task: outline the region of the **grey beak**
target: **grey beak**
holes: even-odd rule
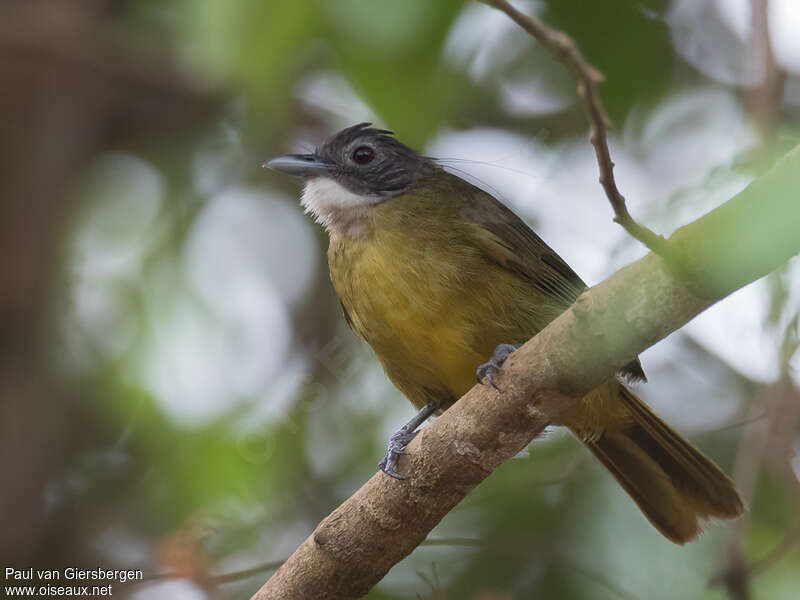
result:
[[[296,176],[301,177],[327,176],[329,173],[327,165],[317,159],[315,155],[311,154],[292,154],[277,157],[265,162],[262,166]]]

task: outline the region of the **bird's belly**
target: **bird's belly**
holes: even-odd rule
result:
[[[476,366],[488,359],[494,347],[485,327],[476,321],[476,290],[459,274],[431,268],[423,262],[424,258],[384,260],[377,255],[362,256],[345,277],[333,277],[335,286],[354,330],[368,342],[376,353],[390,379],[418,407],[431,400],[454,401],[476,383]]]
[[[439,315],[437,319],[420,318],[415,322],[393,322],[391,326],[392,336],[369,340],[391,379],[408,395],[415,396],[412,400],[415,404],[424,404],[427,399],[419,398],[421,388],[425,395],[442,395],[453,401],[462,395],[476,383],[476,367],[486,360],[491,351],[481,352],[473,346],[474,339],[464,321],[459,319],[456,311],[445,316]]]
[[[454,401],[475,384],[476,367],[487,358],[491,351],[475,347],[475,336],[456,295],[433,289],[424,294],[397,302],[397,296],[371,302],[366,310],[359,310],[359,317],[363,325],[365,338],[377,354],[389,376],[415,405],[422,405],[431,399],[426,396],[446,396]]]

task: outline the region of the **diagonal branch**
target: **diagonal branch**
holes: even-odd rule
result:
[[[611,121],[606,112],[598,91],[598,85],[604,81],[604,75],[584,57],[574,40],[565,33],[550,27],[536,18],[519,11],[506,0],[478,0],[503,12],[539,42],[555,59],[563,64],[578,81],[578,93],[584,99],[590,128],[590,140],[596,154],[600,175],[600,182],[615,214],[614,221],[621,225],[630,235],[664,258],[672,258],[675,253],[663,236],[657,234],[635,221],[628,211],[625,200],[617,186],[613,170],[614,164],[609,151],[607,134]]]
[[[255,595],[253,600],[298,599],[338,600],[363,596],[398,562],[413,551],[448,512],[496,468],[519,452],[550,423],[558,422],[558,415],[649,346],[670,334],[722,297],[773,270],[800,251],[800,203],[796,197],[800,188],[800,145],[768,172],[731,200],[695,222],[678,230],[669,241],[688,258],[684,275],[676,280],[656,254],[650,254],[585,292],[578,301],[508,359],[497,383],[503,392],[478,384],[421,433],[409,446],[398,467],[409,479],[399,481],[379,472],[328,516]]]

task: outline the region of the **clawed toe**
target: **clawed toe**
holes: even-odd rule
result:
[[[482,383],[484,378],[488,380],[492,387],[499,391],[501,391],[494,381],[494,375],[500,371],[500,366],[491,360],[478,366],[476,374],[477,380],[478,383]]]
[[[510,354],[520,347],[520,345],[512,344],[499,344],[495,349],[493,355],[487,362],[483,363],[477,367],[476,374],[478,383],[482,383],[483,379],[486,378],[494,389],[501,391],[494,381],[494,376],[500,372],[504,362]]]
[[[386,454],[377,466],[388,475],[396,479],[405,479],[405,477],[399,474],[395,469],[398,460],[401,455],[406,454],[405,450],[406,446],[410,443],[419,432],[417,431],[409,431],[401,429],[390,437]]]
[[[405,476],[399,474],[394,468],[398,457],[396,453],[388,452],[378,465],[380,470],[395,479],[404,480]]]

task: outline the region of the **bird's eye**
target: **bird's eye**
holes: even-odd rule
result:
[[[361,165],[369,164],[374,158],[374,151],[371,147],[367,146],[360,146],[353,151],[352,157],[355,162]]]

